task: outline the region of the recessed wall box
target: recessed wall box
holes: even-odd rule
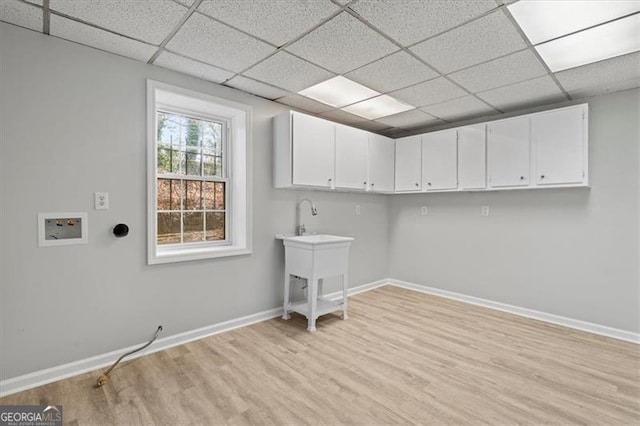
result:
[[[86,212],[67,212],[63,213],[38,213],[38,244],[40,247],[60,245],[85,244],[88,242],[88,221]]]

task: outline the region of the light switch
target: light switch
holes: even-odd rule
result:
[[[104,210],[109,209],[109,196],[108,192],[95,192],[94,195],[94,205],[96,210]]]

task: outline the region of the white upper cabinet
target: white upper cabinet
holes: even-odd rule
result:
[[[333,187],[335,146],[334,139],[335,123],[303,114],[293,113],[292,133],[293,151],[293,166],[292,183],[296,185],[326,187]]]
[[[454,129],[422,135],[422,189],[425,191],[455,189],[457,188],[457,131]]]
[[[395,191],[420,191],[421,189],[421,135],[397,139],[395,145],[396,154],[395,159]]]
[[[335,184],[336,188],[354,189],[366,190],[367,186],[367,162],[368,140],[368,132],[363,130],[339,124],[335,124]]]
[[[478,189],[482,189],[486,188],[486,124],[477,124],[458,128],[458,188],[462,190]]]
[[[586,142],[587,130],[587,116],[588,110],[586,105],[578,105],[578,106],[549,111],[533,115],[531,119],[533,141],[535,160],[535,179],[536,185],[558,185],[587,184],[587,146]]]
[[[394,186],[395,147],[395,141],[390,138],[376,134],[370,133],[368,143],[369,148],[368,151],[368,187],[371,192],[394,192]]]
[[[530,117],[526,116],[493,122],[487,125],[488,173],[489,184],[491,188],[529,186],[530,162]]]

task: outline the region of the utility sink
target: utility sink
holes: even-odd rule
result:
[[[313,234],[298,236],[281,236],[285,247],[284,312],[283,319],[289,319],[289,312],[297,312],[308,317],[308,331],[316,331],[316,320],[318,316],[339,310],[343,310],[343,319],[347,319],[348,259],[350,245],[355,238],[323,234]],[[306,278],[308,285],[307,300],[299,303],[291,303],[289,296],[291,275]],[[334,276],[342,276],[343,290],[342,298],[336,301],[323,297],[322,284],[323,279]]]

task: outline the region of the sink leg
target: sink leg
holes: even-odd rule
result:
[[[347,314],[348,306],[348,278],[347,273],[344,273],[342,277],[343,287],[343,310],[342,319],[344,320],[348,319],[348,312]]]
[[[283,314],[282,318],[285,320],[291,319],[288,311],[290,294],[289,296],[290,290],[290,275],[287,270],[285,273],[284,282],[284,295]]]
[[[311,277],[308,281],[308,310],[309,314],[308,321],[308,326],[307,330],[311,332],[315,332],[316,330],[317,311],[318,289],[318,281],[315,277]]]

